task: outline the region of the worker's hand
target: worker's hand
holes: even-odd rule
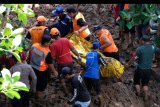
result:
[[[74,34],[79,35],[79,31],[74,31]]]

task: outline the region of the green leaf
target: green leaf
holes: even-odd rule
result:
[[[35,17],[35,13],[32,11],[34,10],[32,10],[28,8],[27,7],[27,11],[26,15],[29,17]]]
[[[119,14],[120,15],[122,19],[126,20],[130,20],[131,16],[129,12],[126,10],[122,10],[124,11],[120,11]]]
[[[20,80],[20,72],[14,72],[12,75],[12,79],[14,83]]]
[[[1,72],[2,76],[4,79],[5,80],[6,80],[6,76],[7,74],[10,78],[11,76],[11,74],[9,70],[5,68],[3,68]]]
[[[134,26],[135,26],[134,22],[130,22],[126,24],[127,28],[130,29]]]
[[[19,46],[21,43],[22,39],[22,35],[18,35],[13,39],[12,44],[14,46]]]
[[[19,4],[17,5],[21,8],[19,9],[23,9],[24,5],[25,4]]]
[[[13,29],[7,28],[5,28],[3,32],[4,37],[5,36],[9,36],[11,34],[12,30]]]
[[[18,54],[15,52],[11,52],[16,58],[20,63],[21,61],[19,54]]]
[[[143,15],[147,17],[149,17],[151,15],[145,12],[142,12],[142,16]]]
[[[124,28],[125,24],[125,21],[121,19],[120,19],[118,23],[119,23],[120,27],[120,28]]]
[[[0,6],[0,14],[1,14],[6,11],[6,7],[4,6]]]
[[[5,40],[2,40],[1,42],[1,46],[5,46],[6,43]]]
[[[11,77],[7,74],[6,75],[6,81],[12,82],[12,81]]]
[[[9,23],[7,23],[6,25],[6,29],[7,28],[13,29],[13,26]]]
[[[30,90],[26,87],[20,86],[16,86],[15,88],[22,91],[27,91],[28,92]]]
[[[29,91],[29,90],[24,83],[20,82],[16,82],[13,84],[13,88],[14,88],[25,91]]]
[[[4,82],[4,80],[1,76],[0,81],[0,83]]]
[[[14,97],[14,95],[12,93],[8,92],[3,92],[5,95],[11,99],[15,98]]]
[[[18,19],[24,23],[22,24],[27,24],[28,21],[27,16],[27,15],[22,12],[21,11],[18,15]]]
[[[144,25],[148,23],[150,20],[150,18],[146,18],[143,22]]]
[[[18,28],[14,30],[11,35],[14,36],[12,35],[17,35],[23,33],[24,29],[25,28]]]
[[[8,92],[7,93],[17,98],[18,99],[20,99],[20,94],[17,92],[13,90],[8,90]]]

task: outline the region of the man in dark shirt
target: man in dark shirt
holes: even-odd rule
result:
[[[67,80],[71,80],[72,91],[73,95],[71,99],[69,99],[67,103],[66,102],[65,107],[68,107],[70,105],[74,105],[74,107],[88,107],[91,101],[90,95],[81,76],[79,75],[81,74],[76,73],[78,74],[74,74],[69,67],[64,67],[62,70],[62,72],[61,77],[66,79]]]
[[[141,83],[143,88],[144,94],[144,100],[147,100],[148,98],[148,85],[151,75],[151,66],[153,61],[152,60],[155,52],[156,53],[160,53],[160,49],[156,47],[150,43],[150,38],[148,36],[144,35],[142,37],[142,41],[143,45],[142,45],[136,49],[136,57],[134,57],[138,60],[138,64],[137,67],[135,71],[134,78],[134,82],[136,90],[136,94],[139,95],[140,95],[141,90],[140,85]],[[133,61],[133,57],[126,65],[127,68],[131,63]]]
[[[31,92],[35,93],[36,92],[36,88],[37,78],[35,74],[35,73],[30,65],[19,62],[15,57],[15,56],[12,55],[12,58],[15,63],[15,65],[10,68],[11,75],[12,74],[16,72],[20,72],[20,81],[24,83],[30,91],[29,92],[25,91],[18,91],[19,95],[20,93],[21,99],[17,99],[15,98],[11,100],[12,106],[15,107],[29,107],[29,93]],[[31,78],[31,82],[30,80]]]
[[[65,37],[71,30],[72,26],[72,21],[70,17],[66,14],[64,8],[60,6],[57,6],[55,10],[52,11],[52,14],[57,16],[58,14],[59,18],[59,19],[57,23],[53,25],[49,26],[48,25],[49,30],[50,30],[55,27],[60,31],[61,35],[61,37]]]
[[[86,22],[82,13],[78,12],[74,6],[71,6],[67,8],[67,12],[70,17],[72,18],[72,24],[73,22],[72,26],[73,24],[72,28],[73,26],[73,32],[77,35],[78,35],[83,38],[87,40],[88,42],[90,39],[91,33]]]

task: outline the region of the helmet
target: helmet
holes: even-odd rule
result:
[[[60,34],[59,30],[56,28],[52,28],[50,32],[51,37],[52,36]]]
[[[46,20],[47,19],[43,16],[38,16],[37,19],[38,22],[45,22]]]
[[[101,45],[99,41],[97,41],[92,44],[93,45],[93,49],[97,49],[100,48]]]
[[[59,6],[58,5],[55,9],[55,10],[52,11],[52,14],[56,15],[65,11],[63,7]]]

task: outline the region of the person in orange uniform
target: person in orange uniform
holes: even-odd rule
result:
[[[112,57],[118,60],[119,60],[119,54],[117,46],[115,44],[111,34],[112,33],[108,32],[110,31],[101,27],[103,26],[98,25],[94,26],[93,32],[94,31],[96,36],[100,38],[99,39],[101,45],[100,49],[106,57]]]
[[[28,34],[27,33],[26,38],[30,39],[31,41],[31,45],[35,43],[41,43],[42,38],[45,34],[45,36],[49,36],[49,31],[47,27],[45,26],[46,18],[43,16],[38,16],[37,19],[37,25],[29,29]]]
[[[47,75],[49,69],[55,76],[56,78],[58,75],[58,74],[54,67],[52,60],[51,54],[49,48],[50,43],[51,39],[51,37],[44,36],[43,38],[42,36],[42,40],[41,43],[37,43],[33,44],[30,50],[30,64],[32,67],[37,77],[37,79],[36,94],[37,98],[43,99],[45,95],[44,94],[44,90],[46,89],[47,83]]]
[[[73,24],[72,28],[73,26],[73,32],[83,38],[87,40],[88,42],[90,39],[91,33],[88,27],[88,25],[87,25],[83,15],[80,11],[79,13],[74,6],[69,6],[71,7],[68,7],[66,11],[67,11],[68,15],[72,18],[72,24],[73,22],[72,26]]]

